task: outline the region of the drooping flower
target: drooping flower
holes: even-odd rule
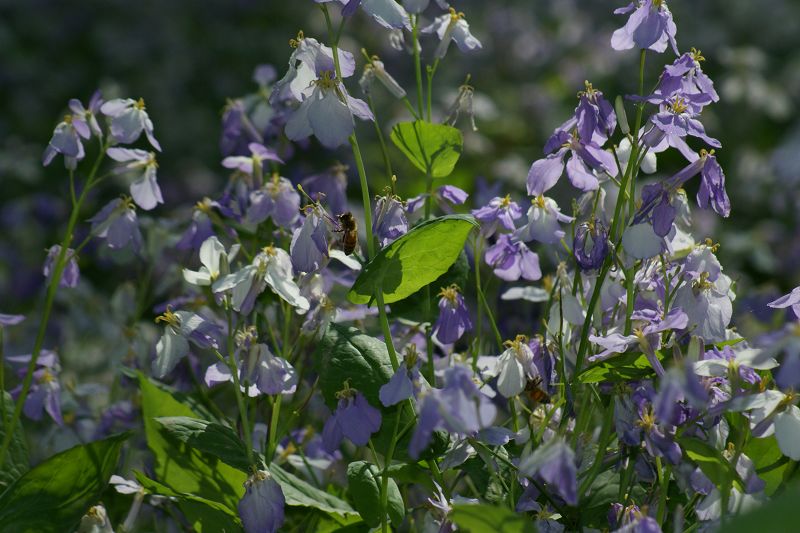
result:
[[[138,253],[142,245],[142,238],[134,205],[129,196],[112,200],[107,204],[93,217],[89,220],[92,224],[92,233],[98,237],[105,239],[110,249],[122,249],[130,244],[134,252]]]
[[[439,294],[439,315],[433,327],[433,334],[440,343],[447,344],[452,344],[462,337],[464,333],[472,329],[472,325],[466,305],[457,285],[452,285],[446,288],[442,288]]]
[[[381,247],[384,247],[409,231],[409,224],[406,215],[406,210],[404,205],[398,197],[393,195],[376,196],[372,232],[374,236],[376,236]]]
[[[245,492],[238,504],[237,508],[245,533],[276,533],[284,523],[284,515],[285,499],[282,489],[267,470],[258,470],[244,482]]]
[[[714,87],[713,81],[702,71],[701,62],[705,60],[700,51],[692,48],[691,52],[685,53],[676,59],[672,64],[665,67],[659,79],[658,85],[653,94],[642,99],[648,102],[658,105],[665,101],[668,97],[676,94],[683,95],[691,95],[691,101],[698,111],[705,105],[718,101],[719,97]],[[632,99],[639,99],[637,96]]]
[[[300,195],[289,180],[274,173],[264,186],[249,193],[249,199],[250,205],[246,213],[247,222],[258,224],[271,217],[276,225],[286,228],[292,228],[299,217],[300,201]]]
[[[323,429],[323,445],[326,451],[331,453],[338,449],[343,438],[347,438],[358,447],[366,445],[372,434],[380,429],[382,418],[379,410],[370,405],[362,393],[345,384],[345,388],[337,393],[338,403],[336,410],[326,422]]]
[[[213,226],[210,216],[212,207],[212,202],[209,198],[205,198],[195,205],[192,214],[191,222],[175,246],[177,250],[199,250],[203,243],[209,238],[214,235]]]
[[[495,367],[490,374],[498,377],[497,386],[498,391],[506,398],[512,398],[523,392],[528,381],[538,376],[538,370],[533,363],[533,353],[528,343],[528,338],[523,335],[518,335],[514,341],[507,341],[503,344],[506,349],[497,359]]]
[[[298,376],[293,366],[284,358],[275,356],[265,344],[258,343],[251,346],[240,346],[238,366],[238,378],[242,392],[254,397],[264,394],[270,395],[285,394],[291,394],[296,391]],[[204,380],[207,386],[212,387],[218,384],[228,382],[234,382],[230,367],[225,363],[220,361],[212,365],[207,369]]]
[[[291,258],[295,269],[300,272],[309,273],[315,272],[324,266],[328,256],[328,230],[324,213],[320,205],[313,205],[306,208],[306,217],[301,227],[295,230],[292,239],[290,249]]]
[[[559,224],[572,222],[575,218],[562,214],[555,200],[540,195],[532,200],[532,204],[527,213],[528,222],[514,233],[515,237],[524,242],[535,240],[547,244],[556,244],[566,235]]]
[[[291,258],[285,250],[271,246],[267,246],[254,257],[253,261],[236,272],[220,278],[212,284],[212,291],[217,294],[231,290],[231,301],[233,309],[245,315],[249,315],[255,304],[256,297],[264,291],[268,286],[280,297],[298,310],[303,313],[309,310],[310,306],[309,302],[301,293],[300,289],[293,279]]]
[[[790,293],[779,298],[769,303],[768,306],[774,308],[781,309],[791,307],[796,317],[800,318],[800,287],[796,287]]]
[[[348,166],[340,164],[336,164],[324,172],[310,176],[302,180],[301,185],[308,195],[315,201],[323,204],[327,206],[330,212],[336,214],[340,214],[348,211],[346,190],[348,181],[347,174]]]
[[[719,274],[716,280],[711,280],[706,272],[702,272],[697,279],[686,282],[677,289],[673,305],[682,309],[688,317],[688,326],[694,335],[701,337],[707,342],[714,343],[726,340],[726,329],[732,317],[732,300],[736,297],[731,289],[732,283],[731,278],[724,274]]]
[[[522,216],[522,210],[518,204],[510,199],[510,194],[502,198],[498,197],[493,198],[488,204],[481,208],[472,210],[472,214],[481,224],[481,232],[485,237],[489,237],[495,234],[500,227],[510,231],[515,229],[515,221]]]
[[[386,408],[418,395],[421,387],[419,366],[421,362],[417,353],[415,345],[411,344],[404,355],[404,359],[399,365],[397,370],[386,384],[382,385],[379,391],[379,397],[381,402]]]
[[[77,261],[77,257],[74,250],[69,248],[66,253],[66,263],[59,282],[59,287],[72,288],[76,287],[80,278],[80,272]],[[60,254],[62,249],[60,245],[53,245],[49,250],[43,266],[43,275],[49,280],[54,270],[56,261]]]
[[[453,213],[452,205],[460,205],[464,204],[469,196],[467,192],[453,185],[443,185],[434,192],[432,198],[445,213]],[[414,213],[424,206],[428,196],[427,192],[408,199],[406,203],[406,211],[409,213]]]
[[[670,11],[665,0],[636,0],[628,5],[613,12],[618,15],[631,14],[626,24],[612,34],[611,45],[616,50],[625,50],[633,48],[646,49],[661,53],[667,49],[667,43],[671,46],[675,54],[679,55],[675,38],[677,30]]]
[[[579,267],[583,270],[599,270],[609,252],[609,239],[608,230],[602,222],[596,220],[578,225],[573,244],[573,255]]]
[[[434,57],[441,59],[445,57],[451,40],[455,42],[457,46],[462,52],[466,53],[481,49],[482,45],[480,41],[471,34],[468,24],[463,13],[459,12],[450,7],[450,12],[435,18],[432,24],[422,29],[422,33],[436,33],[440,41],[434,53]]]
[[[221,329],[215,324],[194,313],[169,309],[157,318],[155,322],[161,322],[165,324],[164,332],[156,347],[157,356],[153,363],[153,374],[158,378],[162,378],[172,371],[181,359],[189,353],[189,342],[202,349],[219,349],[218,339],[221,338]]]
[[[532,281],[541,279],[542,275],[537,254],[530,250],[526,244],[513,236],[506,234],[501,234],[494,245],[487,248],[484,258],[486,263],[490,266],[497,277],[506,281],[515,281],[521,278]]]
[[[45,412],[51,417],[54,422],[60,426],[64,423],[62,415],[60,394],[61,390],[59,375],[61,369],[58,355],[50,350],[42,350],[39,355],[33,375],[33,380],[27,396],[23,405],[23,412],[29,418],[37,421],[41,420]],[[23,378],[27,373],[28,365],[31,359],[31,354],[6,357],[6,361],[12,364],[20,365],[18,372],[19,377]],[[20,395],[22,388],[21,384],[9,392],[16,399]]]
[[[86,139],[90,138],[91,134],[89,127],[85,122],[75,119],[73,115],[66,115],[63,121],[58,124],[54,130],[52,137],[47,146],[43,154],[42,161],[44,166],[48,166],[58,153],[64,156],[65,167],[68,169],[76,169],[77,163],[85,157],[85,151],[82,143],[81,138]]]
[[[138,175],[130,185],[131,196],[138,206],[145,210],[150,210],[163,202],[162,194],[156,179],[156,171],[158,167],[154,152],[149,152],[137,149],[115,148],[108,148],[107,155],[116,161],[127,163],[127,165],[115,168],[114,173],[130,172]]]
[[[112,118],[110,127],[111,135],[115,141],[125,144],[130,144],[136,141],[143,131],[149,142],[157,151],[161,151],[160,145],[153,135],[153,124],[146,111],[144,99],[140,98],[139,100],[127,99],[116,99],[105,102],[100,108],[102,113]]]
[[[251,156],[229,156],[224,158],[222,162],[223,167],[231,169],[237,169],[254,177],[260,177],[263,173],[263,165],[268,161],[283,163],[283,161],[274,150],[272,150],[259,143],[253,142],[248,144],[248,148],[250,152]]]

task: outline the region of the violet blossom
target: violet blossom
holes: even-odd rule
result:
[[[153,124],[146,111],[144,99],[140,98],[139,100],[127,99],[116,99],[105,102],[100,108],[101,112],[107,116],[112,118],[110,127],[111,135],[115,141],[125,144],[130,144],[136,141],[143,131],[149,142],[157,151],[161,151],[160,145],[153,135]]]
[[[468,331],[472,330],[472,323],[462,295],[458,286],[454,285],[442,289],[439,294],[439,315],[433,326],[433,334],[440,343],[444,344],[451,344],[457,341]]]
[[[497,277],[506,281],[516,281],[521,278],[532,281],[541,279],[542,275],[537,254],[529,249],[526,244],[513,236],[506,234],[499,235],[495,244],[486,249],[484,260],[490,266]]]
[[[131,172],[138,175],[130,185],[131,196],[138,206],[145,210],[150,210],[163,202],[162,194],[156,179],[156,171],[158,167],[155,157],[155,153],[137,149],[115,148],[108,148],[107,155],[116,161],[128,164],[114,169],[115,173]]]
[[[336,410],[326,422],[323,429],[323,447],[329,454],[338,449],[343,438],[348,438],[355,446],[362,446],[366,445],[372,434],[380,429],[382,420],[380,411],[371,405],[361,392],[355,390],[346,385],[344,389],[337,393],[338,402]]]

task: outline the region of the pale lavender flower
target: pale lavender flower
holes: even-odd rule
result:
[[[202,349],[219,349],[218,339],[223,335],[221,329],[215,324],[194,313],[183,311],[173,312],[170,308],[155,320],[165,324],[164,332],[156,347],[157,356],[152,366],[153,374],[158,378],[162,378],[172,371],[181,359],[189,353],[189,342]]]
[[[337,0],[343,4],[342,13],[342,17],[348,17],[353,15],[359,6],[378,23],[386,28],[404,28],[410,31],[411,27],[409,17],[405,10],[399,3],[394,0]],[[314,0],[318,3],[325,3],[332,0]]]
[[[348,387],[336,394],[339,400],[336,410],[326,422],[323,429],[323,447],[329,454],[338,449],[343,438],[347,438],[358,447],[366,445],[372,434],[380,429],[382,420],[380,411],[369,404],[363,394]]]
[[[36,367],[34,371],[32,384],[23,406],[23,411],[28,418],[38,421],[42,419],[45,412],[61,427],[64,423],[62,415],[60,395],[61,387],[58,379],[61,368],[57,354],[50,350],[42,350],[36,362]],[[18,375],[22,378],[27,374],[27,367],[31,359],[31,354],[16,356],[10,356],[6,358],[9,363],[19,365]],[[23,389],[21,384],[9,392],[16,400]]]
[[[77,163],[85,157],[85,151],[81,139],[89,139],[91,135],[90,129],[86,123],[79,120],[75,120],[73,115],[67,115],[55,128],[51,139],[43,154],[43,165],[46,166],[50,164],[57,154],[63,154],[66,168],[71,170],[77,168]]]
[[[241,352],[242,360],[238,361],[239,380],[241,390],[251,397],[262,395],[292,394],[296,391],[298,378],[297,373],[293,366],[283,358],[273,355],[267,345],[258,343],[251,346],[244,346]],[[222,383],[234,382],[230,368],[226,363],[219,361],[207,368],[204,380],[207,386],[212,387]]]
[[[283,163],[283,161],[276,152],[259,143],[253,142],[248,144],[248,148],[251,154],[250,156],[229,156],[223,159],[222,166],[231,169],[236,169],[253,176],[260,175],[263,171],[263,165],[268,161]]]
[[[769,303],[769,307],[780,309],[791,307],[796,317],[800,317],[800,287],[796,287],[790,293],[779,298]]]
[[[409,231],[409,224],[406,216],[405,207],[398,197],[391,195],[376,197],[372,230],[373,235],[376,236],[381,247],[384,247]]]
[[[158,166],[155,157],[155,153],[137,149],[115,148],[108,148],[107,155],[116,161],[127,163],[126,165],[115,168],[114,173],[132,172],[137,175],[130,187],[130,193],[137,205],[145,210],[150,210],[163,202],[162,194],[156,178],[156,170]]]
[[[259,470],[248,478],[244,485],[246,490],[238,504],[237,508],[245,533],[276,533],[284,523],[284,515],[285,499],[282,489],[267,470]]]
[[[532,200],[532,204],[527,213],[528,222],[514,233],[514,237],[524,242],[535,240],[547,244],[556,244],[566,235],[559,224],[572,222],[574,218],[561,213],[560,209],[555,200],[542,196],[538,196]]]
[[[642,49],[648,49],[659,53],[664,52],[669,44],[677,56],[679,54],[675,38],[677,29],[665,0],[637,0],[625,7],[615,10],[614,14],[622,15],[631,13],[630,17],[624,26],[613,33],[611,41],[612,48],[616,50],[626,50],[635,47]]]
[[[210,199],[206,198],[196,204],[193,210],[190,224],[181,236],[175,247],[180,250],[199,250],[203,243],[209,238],[214,236],[213,225],[209,215],[210,215],[212,207],[212,203]]]
[[[128,144],[135,142],[140,136],[144,132],[151,146],[161,152],[160,145],[153,135],[153,124],[146,111],[144,99],[140,98],[139,100],[127,99],[115,99],[104,103],[100,108],[101,112],[112,119],[110,127],[111,135],[117,142]]]
[[[413,343],[412,348],[407,350],[403,362],[399,365],[397,370],[386,384],[382,385],[379,391],[379,398],[382,403],[386,408],[418,395],[421,388],[421,378],[419,369],[421,361],[419,358]]]
[[[435,18],[432,24],[422,29],[422,33],[436,33],[440,41],[434,53],[434,57],[441,59],[445,57],[451,40],[455,42],[457,46],[462,52],[466,53],[481,49],[482,45],[480,41],[471,34],[468,24],[463,13],[459,12],[450,7],[450,12]]]
[[[246,213],[246,220],[254,224],[258,224],[271,217],[275,224],[288,229],[293,228],[300,215],[300,195],[289,180],[274,173],[271,178],[260,188],[249,193],[250,205]]]
[[[464,333],[472,329],[472,323],[462,295],[459,288],[454,284],[446,288],[442,288],[439,294],[439,315],[433,327],[433,334],[440,343],[445,344],[450,344],[454,343],[462,337]]]
[[[301,227],[294,231],[290,248],[292,263],[296,271],[307,273],[315,272],[324,266],[328,257],[328,229],[324,212],[319,206],[312,206],[307,209],[307,214]]]
[[[525,243],[507,234],[501,234],[494,245],[487,248],[484,258],[486,263],[492,268],[496,276],[506,281],[516,281],[521,278],[532,281],[542,278],[538,255],[529,249]]]
[[[533,363],[534,354],[529,345],[527,337],[518,334],[514,341],[507,341],[503,344],[506,349],[496,360],[494,369],[490,371],[489,375],[498,377],[497,384],[498,392],[506,398],[512,398],[523,392],[528,381],[538,377],[538,369]]]
[[[93,217],[88,220],[92,225],[92,234],[105,240],[110,249],[122,249],[130,244],[135,254],[140,251],[142,244],[142,238],[134,205],[129,196],[112,200],[107,204]]]
[[[66,264],[59,283],[59,287],[72,288],[76,287],[80,278],[80,272],[77,261],[77,257],[74,250],[69,248],[66,253]],[[54,270],[56,261],[61,252],[61,245],[53,245],[49,250],[43,266],[43,275],[49,280]]]
[[[519,465],[519,470],[522,474],[540,479],[548,487],[569,505],[576,506],[578,502],[577,469],[575,461],[575,454],[571,447],[560,438],[556,438],[539,447],[530,455],[522,459]]]
[[[25,315],[16,315],[6,314],[0,313],[0,327],[5,327],[12,326],[16,325],[20,323],[25,319]]]
[[[662,151],[666,145],[676,146],[686,158],[693,161],[693,152],[687,147],[684,139],[688,136],[699,138],[715,149],[721,147],[721,143],[716,139],[708,136],[703,125],[698,118],[703,106],[709,102],[708,98],[701,94],[690,94],[674,93],[666,96],[659,104],[659,112],[650,117],[650,122],[653,126],[644,135],[644,143],[656,152]]]
[[[329,211],[335,214],[340,214],[348,211],[347,204],[347,197],[346,192],[348,180],[346,172],[348,169],[347,165],[336,164],[324,172],[310,176],[301,181],[301,185],[306,192],[314,201],[323,203],[328,207]]]
[[[493,198],[488,204],[481,208],[472,210],[472,214],[481,224],[481,233],[487,238],[495,234],[500,227],[510,231],[515,230],[515,221],[522,216],[522,210],[518,204],[510,199],[510,194],[503,198],[497,197]]]

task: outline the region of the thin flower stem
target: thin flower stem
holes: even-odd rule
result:
[[[53,268],[52,275],[48,286],[44,308],[26,373],[19,396],[16,401],[13,415],[10,423],[6,429],[0,450],[0,468],[5,464],[6,455],[10,446],[11,440],[21,416],[22,410],[31,388],[34,373],[41,351],[55,298],[62,276],[68,262],[67,253],[70,246],[83,203],[94,184],[95,177],[109,145],[101,140],[101,146],[100,151],[89,173],[86,183],[71,212],[64,237],[61,244],[61,249]]]
[[[602,467],[604,457],[608,446],[613,438],[614,433],[612,432],[615,403],[611,397],[604,413],[601,429],[601,434],[598,443],[598,448],[595,459],[586,476],[580,484],[578,495],[579,499],[584,495],[592,485],[600,471]]]
[[[378,139],[384,161],[384,163],[387,179],[391,185],[392,175],[393,177],[393,171],[386,143],[381,129],[371,93],[367,93],[367,99],[369,107],[372,112],[375,119],[374,123],[375,127],[376,135]]]
[[[388,532],[387,512],[388,508],[388,485],[389,479],[388,470],[391,464],[397,441],[397,436],[403,408],[405,404],[400,404],[394,424],[392,438],[390,441],[388,450],[384,457],[384,465],[381,478],[380,498],[382,511],[382,521],[381,526],[384,533]]]
[[[234,391],[240,416],[247,454],[248,461],[252,462],[252,440],[247,413],[247,408],[243,399],[239,377],[238,367],[235,359],[233,347],[233,320],[231,308],[228,306],[227,315],[228,330],[227,353],[227,363],[229,367],[233,381],[234,387]]]
[[[473,370],[477,370],[477,361],[481,350],[481,346],[483,319],[483,309],[482,305],[478,305],[476,312],[477,313],[476,322],[476,334],[475,345],[472,364]],[[480,266],[480,260],[482,253],[482,246],[483,242],[481,236],[477,235],[473,240],[474,270],[476,288],[476,292],[479,292],[481,287]]]
[[[439,64],[439,60],[437,57],[434,62],[433,66],[428,66],[427,71],[427,121],[431,123],[432,91],[432,82]]]
[[[419,15],[412,16],[412,43],[417,93],[418,115],[420,119],[423,117],[423,90],[421,66],[419,39]]]

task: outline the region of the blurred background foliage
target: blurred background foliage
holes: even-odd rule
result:
[[[48,168],[41,167],[41,154],[70,97],[85,101],[99,87],[106,97],[144,97],[164,151],[159,157],[159,178],[167,203],[143,217],[164,218],[156,226],[183,231],[192,205],[205,196],[217,197],[228,179],[219,162],[220,117],[226,100],[256,91],[252,73],[257,64],[273,64],[281,77],[291,50],[287,41],[301,29],[308,35],[324,40],[323,18],[310,0],[211,0],[129,1],[117,0],[0,0],[0,311],[29,313],[39,303],[44,248],[55,242],[68,215],[67,175],[59,159]],[[800,284],[800,10],[798,0],[707,0],[702,2],[670,1],[677,25],[680,50],[698,47],[707,59],[703,69],[715,80],[722,101],[703,113],[707,131],[724,143],[718,155],[726,172],[733,210],[729,221],[695,209],[696,237],[708,236],[721,244],[720,255],[727,272],[738,282],[738,313],[762,309],[764,300]],[[502,184],[502,190],[522,199],[528,166],[541,155],[545,139],[575,107],[575,95],[587,79],[610,98],[636,91],[636,52],[616,53],[609,46],[610,33],[625,21],[611,12],[623,2],[563,0],[454,0],[453,5],[464,12],[484,49],[467,58],[452,47],[435,80],[434,114],[440,121],[468,73],[475,90],[476,133],[463,118],[459,124],[466,136],[465,154],[450,181],[474,193],[478,177]],[[390,47],[386,32],[360,13],[347,25],[343,47],[357,54],[362,47],[381,56],[389,70],[407,89],[414,87],[411,57]],[[87,247],[81,265],[90,283],[113,289],[143,265],[122,266],[106,252]],[[347,150],[332,154],[313,147],[299,150],[283,172],[295,181],[327,167],[337,159],[348,162]],[[359,127],[374,191],[387,184],[373,128],[363,123]],[[378,88],[375,103],[385,131],[397,120],[408,120],[404,107]],[[399,193],[413,196],[423,190],[422,178],[393,153]],[[648,54],[647,75],[652,84],[671,55]],[[685,163],[669,154],[659,159],[659,168],[674,171]],[[107,196],[89,202],[96,208],[125,188],[104,186]],[[567,207],[571,192],[565,187],[554,192]],[[422,57],[428,57],[434,46],[425,38]],[[359,93],[355,77],[348,81],[351,92]],[[99,297],[87,292],[85,305]]]

